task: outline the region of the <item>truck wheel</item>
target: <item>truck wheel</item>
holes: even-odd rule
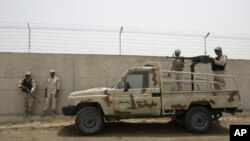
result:
[[[212,125],[212,117],[209,111],[209,110],[204,107],[198,106],[199,107],[194,107],[189,110],[186,115],[185,119],[185,123],[188,130],[194,133],[205,133],[209,131]]]
[[[78,112],[75,122],[77,128],[82,134],[89,135],[94,134],[100,131],[103,127],[104,126],[103,115],[99,109],[94,107],[86,107],[84,108]]]

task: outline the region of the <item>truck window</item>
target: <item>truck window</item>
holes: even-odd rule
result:
[[[129,72],[129,73],[126,78],[125,81],[125,82],[129,82],[130,86],[130,88],[134,89],[139,88],[148,88],[148,72],[146,71],[142,71],[138,72]]]

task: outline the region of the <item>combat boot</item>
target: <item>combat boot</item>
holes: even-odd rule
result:
[[[24,119],[26,119],[28,117],[28,113],[25,113]]]
[[[26,109],[25,112],[24,118],[25,120],[28,116],[28,111]]]
[[[30,119],[32,115],[31,116],[31,112],[28,112],[27,117],[29,119]]]

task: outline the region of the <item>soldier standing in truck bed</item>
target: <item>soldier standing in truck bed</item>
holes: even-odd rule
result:
[[[32,113],[33,103],[33,96],[32,96],[34,93],[36,88],[36,84],[34,79],[31,78],[31,74],[30,71],[26,71],[25,76],[26,77],[18,82],[18,86],[22,91],[24,95],[24,101],[25,117],[23,118],[30,118]]]
[[[185,65],[185,61],[183,57],[180,57],[181,51],[178,49],[177,49],[174,51],[175,57],[172,62],[170,69],[172,71],[179,71],[179,72],[183,71]],[[177,83],[173,83],[171,87],[172,87],[172,91],[173,90],[181,91],[182,90],[182,86],[181,82],[175,82]],[[182,74],[180,73],[173,73],[173,79],[176,80],[182,80]]]
[[[216,55],[218,55],[214,58],[212,58],[212,72],[213,70],[214,74],[219,75],[224,75],[226,70],[226,68],[225,70],[227,60],[227,56],[222,54],[222,48],[220,47],[216,47],[214,50]],[[219,83],[214,83],[214,88],[217,90],[225,89],[226,86],[225,83],[224,77],[218,76],[214,76],[214,81]],[[220,85],[221,83],[221,87]]]

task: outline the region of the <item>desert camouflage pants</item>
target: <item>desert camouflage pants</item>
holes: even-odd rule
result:
[[[57,98],[55,97],[56,93],[54,93],[48,92],[47,95],[46,99],[45,97],[45,102],[44,111],[47,111],[50,105],[50,104],[52,100],[52,105],[51,103],[52,107],[52,110],[56,110],[56,104]]]
[[[171,90],[174,91],[181,91],[182,89],[182,83],[180,82],[173,82],[171,85]],[[173,76],[173,80],[182,80],[182,74],[178,73],[174,73]]]
[[[33,104],[33,98],[30,94],[24,93],[24,105],[25,113],[28,114],[26,113],[31,113],[32,112]]]
[[[214,83],[214,89],[217,90],[225,89],[226,87],[226,86],[225,82],[224,77],[218,76],[214,76],[214,81],[219,83]],[[224,75],[226,73],[223,71],[214,71],[214,74],[220,75]]]

